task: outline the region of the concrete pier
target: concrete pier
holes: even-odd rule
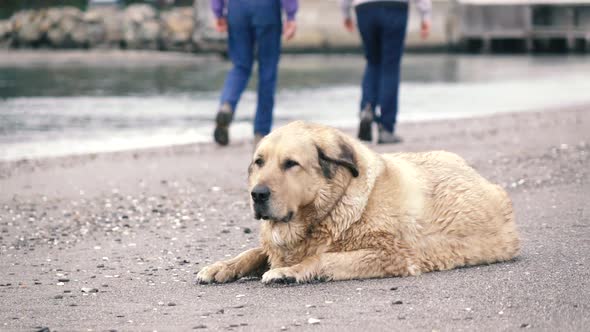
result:
[[[453,0],[449,8],[448,29],[449,45],[460,50],[488,52],[493,51],[511,51],[518,50],[531,52],[538,51],[586,51],[590,42],[590,1],[584,0]]]

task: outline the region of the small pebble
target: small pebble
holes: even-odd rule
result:
[[[320,322],[320,320],[315,318],[310,317],[308,320],[308,324],[313,325],[319,324]]]
[[[99,290],[95,288],[84,287],[80,290],[84,293],[98,293]]]

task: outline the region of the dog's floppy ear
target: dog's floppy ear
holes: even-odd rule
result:
[[[339,142],[339,152],[337,157],[328,156],[323,149],[316,145],[316,147],[318,154],[318,160],[324,176],[329,179],[333,177],[335,173],[335,166],[342,166],[348,169],[351,173],[353,177],[358,177],[359,175],[358,167],[357,167],[353,150],[349,145],[343,142]]]

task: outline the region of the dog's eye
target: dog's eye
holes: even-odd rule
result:
[[[260,167],[264,165],[264,160],[261,158],[257,158],[254,162],[256,165]]]
[[[292,160],[289,159],[284,162],[284,169],[289,169],[291,168],[299,165],[299,163],[293,160]]]

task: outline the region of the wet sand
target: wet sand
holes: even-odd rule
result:
[[[443,149],[459,153],[487,178],[504,186],[511,195],[523,244],[522,254],[512,262],[430,273],[415,277],[284,286],[264,286],[257,279],[215,286],[194,285],[195,273],[205,265],[256,246],[259,224],[250,215],[246,185],[246,170],[252,147],[248,142],[238,142],[225,149],[206,144],[60,158],[0,163],[0,330],[34,330],[45,326],[52,330],[285,330],[517,330],[521,329],[579,331],[590,329],[590,182],[590,106],[564,110],[501,115],[471,119],[401,124],[398,131],[407,141],[397,146],[373,146],[380,151],[417,151]],[[309,325],[309,318],[319,319],[319,324]]]

